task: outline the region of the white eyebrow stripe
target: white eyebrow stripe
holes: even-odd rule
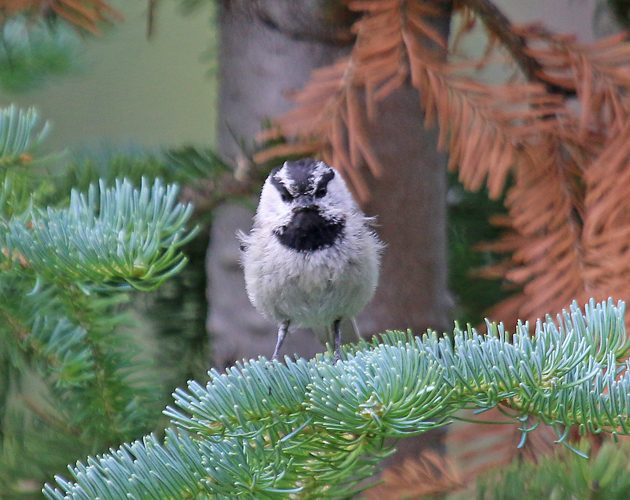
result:
[[[330,167],[327,165],[322,161],[318,161],[314,169],[313,170],[313,176],[315,181],[314,184],[317,184],[317,180],[318,182],[324,174],[329,171]]]
[[[295,194],[294,183],[292,179],[287,175],[287,162],[285,162],[283,166],[276,174],[277,179],[293,194]]]
[[[319,183],[323,176],[332,170],[335,171],[323,161],[320,160],[313,163],[313,166],[309,169],[308,173],[310,192],[312,195],[316,191]],[[298,182],[289,175],[288,161],[286,161],[280,170],[275,174],[275,178],[293,195],[296,195],[298,190]]]

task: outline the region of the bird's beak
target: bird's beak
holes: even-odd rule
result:
[[[318,210],[318,206],[314,202],[314,198],[310,195],[298,195],[294,200],[292,211],[295,212],[314,210]]]

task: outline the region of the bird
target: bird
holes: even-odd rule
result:
[[[277,339],[272,359],[277,360],[290,326],[332,332],[334,340],[334,362],[341,360],[341,320],[352,320],[374,296],[378,281],[381,256],[384,246],[373,229],[374,219],[365,215],[357,204],[340,173],[322,160],[309,158],[285,162],[270,172],[263,186],[251,231],[247,234],[241,234],[241,261],[244,273],[247,294],[254,307],[264,316],[278,324]]]

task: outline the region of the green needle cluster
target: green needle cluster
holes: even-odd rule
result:
[[[222,373],[211,371],[208,384],[189,383],[188,389],[174,392],[175,404],[164,411],[174,423],[163,444],[151,436],[71,469],[72,482],[58,478],[58,488],[47,485],[44,491],[48,498],[151,498],[197,498],[209,496],[271,498],[294,492],[308,498],[350,495],[366,487],[381,461],[394,452],[392,439],[415,435],[449,424],[461,408],[489,409],[500,405],[525,435],[541,423],[556,427],[560,443],[566,440],[566,429],[575,425],[584,433],[629,434],[630,390],[629,364],[621,361],[629,349],[624,324],[625,304],[609,301],[600,303],[589,302],[582,312],[575,302],[568,311],[538,322],[533,333],[527,324],[518,323],[514,334],[507,333],[502,325],[488,324],[488,334],[456,328],[450,338],[431,331],[417,338],[410,333],[389,332],[375,340],[346,348],[344,359],[336,364],[327,353],[310,360],[285,358],[285,364],[260,358],[240,363]]]
[[[151,183],[143,178],[139,189],[126,180],[116,180],[114,187],[108,187],[101,181],[99,186],[91,185],[86,195],[72,190],[69,206],[64,208],[31,209],[21,217],[15,218],[7,223],[2,237],[10,255],[21,255],[37,275],[51,281],[71,283],[91,283],[100,289],[111,287],[131,287],[142,290],[154,289],[181,269],[188,261],[179,249],[194,236],[195,231],[187,231],[184,226],[192,214],[192,206],[178,203],[176,186],[165,186],[159,179]]]

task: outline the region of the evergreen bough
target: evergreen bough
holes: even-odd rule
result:
[[[187,260],[181,249],[196,233],[186,227],[192,215],[192,206],[178,202],[178,187],[157,179],[108,179],[87,184],[84,191],[66,191],[63,171],[50,176],[51,157],[41,158],[37,149],[49,130],[35,109],[0,108],[0,491],[9,496],[25,494],[63,467],[71,458],[99,451],[156,429],[162,395],[161,380],[148,376],[146,359],[141,359],[142,344],[130,334],[133,323],[128,311],[135,292],[153,290],[182,269]]]
[[[367,486],[362,481],[373,476],[380,461],[394,452],[393,438],[402,438],[447,425],[462,408],[475,408],[481,411],[499,406],[517,423],[524,437],[540,423],[555,427],[559,442],[567,444],[568,429],[575,425],[581,433],[629,434],[630,430],[630,375],[628,361],[623,361],[629,346],[624,323],[624,302],[589,302],[582,312],[576,303],[556,317],[537,322],[533,333],[528,324],[518,323],[514,334],[507,333],[502,325],[487,324],[488,334],[456,327],[451,338],[430,331],[420,337],[401,332],[389,332],[370,342],[346,347],[344,358],[336,364],[328,353],[310,360],[285,358],[285,364],[261,358],[238,363],[223,374],[211,369],[207,385],[190,382],[187,389],[174,391],[175,404],[164,411],[174,424],[163,441],[151,435],[71,467],[72,481],[57,477],[57,487],[46,485],[43,491],[49,499],[188,498],[201,498],[209,496],[271,498],[294,493],[307,498],[348,496]]]

